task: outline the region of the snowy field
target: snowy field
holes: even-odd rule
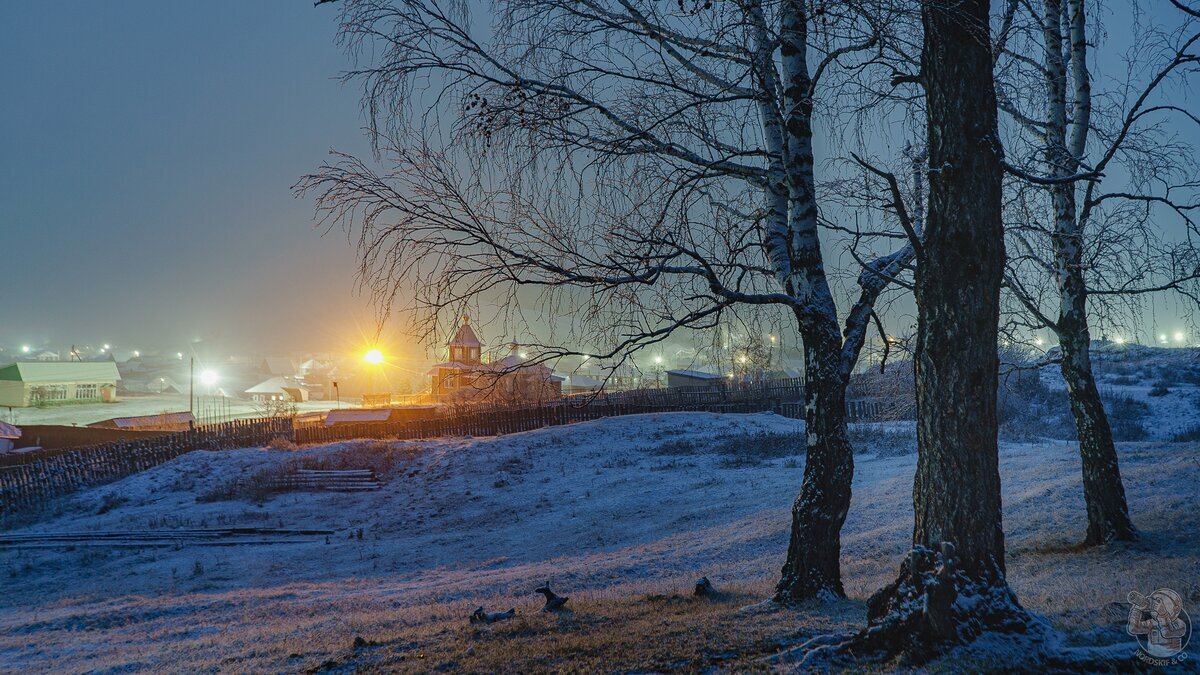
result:
[[[25,408],[0,409],[0,420],[17,425],[76,425],[81,426],[117,417],[156,415],[166,412],[188,411],[189,407],[188,395],[172,395],[121,396],[115,403],[97,403],[50,406],[42,408],[31,407]],[[229,398],[224,400],[220,413],[224,415],[223,420],[259,417],[264,415],[262,408],[253,401]],[[336,401],[309,401],[295,404],[299,413],[330,410],[337,407]],[[197,416],[203,416],[206,409],[216,409],[207,397],[198,397]]]
[[[189,545],[150,549],[97,547],[0,549],[6,591],[0,599],[0,671],[297,671],[313,668],[482,669],[474,646],[444,647],[480,638],[466,629],[466,616],[478,605],[533,615],[541,600],[531,590],[545,582],[571,596],[577,622],[610,599],[684,592],[697,577],[707,574],[718,588],[740,588],[746,604],[767,594],[785,552],[790,505],[802,480],[803,460],[789,450],[799,446],[802,423],[770,414],[673,413],[608,419],[502,437],[415,443],[343,443],[294,451],[250,449],[219,453],[195,452],[125,480],[71,496],[11,531],[17,533],[179,529],[238,526],[331,529],[336,534],[293,543],[221,547]],[[1010,580],[1022,602],[1085,644],[1134,643],[1124,631],[1126,593],[1174,587],[1200,615],[1200,443],[1121,443],[1122,472],[1142,542],[1078,552],[1085,526],[1077,449],[1068,442],[1004,443],[1001,452]],[[912,530],[911,489],[915,458],[911,425],[858,427],[854,499],[843,534],[843,572],[850,600],[783,612],[756,629],[786,645],[820,630],[854,628],[863,624],[867,596],[894,577]],[[222,498],[236,479],[300,460],[368,457],[386,457],[384,490],[364,493],[287,493],[258,498]],[[513,649],[559,627],[524,624],[496,638]],[[362,635],[370,648],[350,647]]]

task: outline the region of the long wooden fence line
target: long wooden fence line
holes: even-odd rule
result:
[[[237,420],[157,437],[0,456],[0,514],[39,506],[49,499],[83,488],[123,478],[196,450],[223,450],[266,445],[278,438],[303,444],[362,439],[389,439],[412,440],[452,436],[493,436],[624,415],[684,411],[731,413],[775,412],[786,417],[802,418],[804,412],[802,380],[794,379],[749,383],[729,383],[724,387],[701,387],[676,390],[639,390],[555,399],[532,405],[479,404],[454,408],[447,415],[409,421],[342,424],[331,426],[295,426],[290,418],[268,418]]]
[[[573,405],[562,399],[556,404],[466,412],[461,412],[453,417],[439,417],[401,422],[369,422],[321,427],[305,427],[293,429],[293,440],[300,444],[332,442],[355,439],[387,439],[414,440],[453,436],[495,436],[622,415],[685,411],[732,413],[774,412],[783,416],[800,419],[804,413],[804,403],[794,401],[772,400],[744,401],[731,403],[669,404],[597,399],[587,405]]]
[[[183,454],[197,450],[224,450],[265,445],[275,438],[291,439],[293,432],[291,420],[283,418],[232,421],[158,437],[61,449],[50,452],[17,453],[5,457],[6,462],[0,466],[0,514],[41,505],[48,499],[86,487],[112,481],[159,465]]]

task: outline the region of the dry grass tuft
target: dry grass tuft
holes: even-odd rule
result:
[[[863,609],[859,602],[818,604],[808,608],[743,611],[746,606],[762,601],[771,588],[731,587],[710,598],[693,596],[690,592],[641,593],[618,598],[611,589],[597,593],[574,593],[566,611],[542,613],[535,602],[517,606],[516,618],[488,625],[468,624],[466,610],[451,617],[431,607],[430,618],[392,636],[373,636],[375,647],[350,650],[321,664],[324,670],[498,672],[628,672],[701,671],[716,667],[740,670],[767,670],[761,659],[818,634],[846,630],[861,621]]]

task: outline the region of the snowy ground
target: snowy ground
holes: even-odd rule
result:
[[[802,477],[803,459],[770,451],[801,431],[801,423],[773,415],[671,414],[620,417],[496,438],[389,444],[396,458],[383,491],[357,494],[289,493],[254,501],[196,502],[238,477],[298,459],[365,451],[348,442],[292,452],[249,449],[221,453],[195,452],[136,476],[67,498],[41,517],[13,530],[17,533],[248,526],[334,529],[337,535],[301,543],[237,547],[0,549],[0,572],[7,583],[0,601],[0,670],[292,671],[319,666],[357,634],[388,631],[399,639],[433,620],[460,622],[475,606],[536,608],[530,590],[548,579],[577,598],[602,597],[623,588],[666,593],[706,574],[718,585],[757,584],[764,590],[776,574],[786,545],[789,509]],[[1129,591],[1173,587],[1200,608],[1200,511],[1197,507],[1200,443],[1122,443],[1121,460],[1133,515],[1145,538],[1135,545],[1076,552],[1085,527],[1077,449],[1070,443],[1003,444],[1001,460],[1010,581],[1025,604],[1086,642],[1130,642],[1118,605]],[[853,503],[843,534],[843,572],[851,601],[811,610],[848,629],[861,623],[861,601],[894,576],[912,528],[911,487],[916,455],[896,453],[914,445],[910,426],[856,430],[868,449],[857,456]]]
[[[1170,440],[1178,435],[1190,432],[1200,438],[1200,348],[1166,348],[1092,341],[1093,366],[1102,397],[1107,401],[1122,398],[1129,398],[1145,404],[1148,409],[1143,424],[1147,440]],[[1066,391],[1058,364],[1041,369],[1042,380],[1049,388]],[[1060,411],[1069,428],[1069,417],[1064,404]]]
[[[0,409],[0,420],[17,425],[84,425],[117,417],[155,415],[167,412],[187,411],[189,407],[188,395],[165,395],[123,396],[113,403],[68,404],[56,406]],[[228,398],[223,401],[220,412],[223,416],[222,420],[258,417],[263,416],[262,408],[252,401]],[[309,401],[296,404],[299,412],[325,411],[337,407],[336,401]],[[206,397],[197,397],[202,399],[197,407],[198,411],[216,407]]]

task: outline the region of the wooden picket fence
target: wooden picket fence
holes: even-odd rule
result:
[[[450,436],[493,436],[623,415],[683,411],[746,413],[772,411],[791,418],[803,418],[803,382],[794,379],[751,383],[725,383],[717,387],[700,387],[669,390],[640,390],[561,398],[534,405],[475,404],[448,408],[442,416],[401,422],[364,423],[329,426],[295,425],[288,417],[233,421],[152,438],[0,456],[0,515],[38,507],[50,499],[86,487],[116,480],[152,467],[194,450],[217,450],[263,446],[278,438],[301,444],[320,443],[354,439],[425,439]]]
[[[549,404],[521,407],[497,407],[479,410],[460,410],[449,416],[400,422],[380,422],[301,427],[294,430],[293,439],[298,444],[323,443],[354,439],[385,439],[413,440],[459,436],[494,436],[624,415],[687,411],[730,413],[748,413],[772,411],[787,417],[803,418],[803,402],[772,400],[700,403],[663,403],[633,402],[621,398],[598,397],[582,404],[564,398]]]
[[[8,454],[0,457],[0,514],[41,506],[48,499],[85,487],[115,480],[147,469],[194,450],[224,450],[265,445],[275,438],[291,439],[292,428],[291,419],[260,419],[235,421],[157,437],[60,449]]]

